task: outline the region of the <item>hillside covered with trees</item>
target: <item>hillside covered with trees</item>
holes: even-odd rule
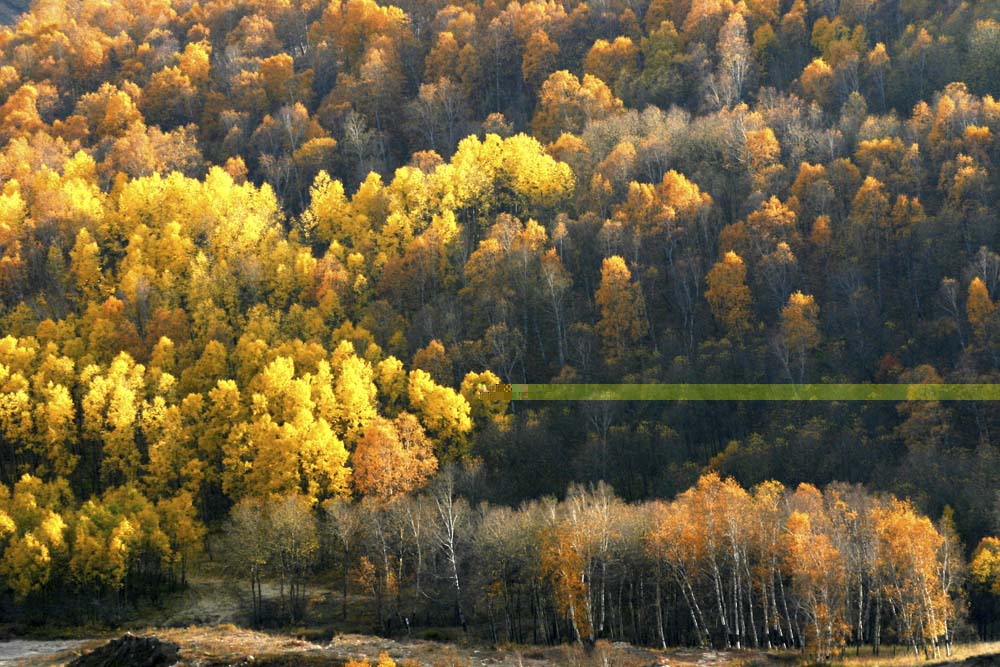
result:
[[[60,612],[89,619],[183,586],[192,563],[222,560],[251,591],[255,623],[302,619],[310,577],[331,575],[375,617],[378,631],[403,632],[417,625],[453,624],[496,641],[626,640],[639,643],[806,647],[821,661],[848,645],[901,642],[932,655],[959,639],[997,634],[1000,610],[1000,504],[1000,410],[991,402],[817,403],[504,402],[480,389],[499,382],[1000,383],[1000,6],[988,0],[469,0],[386,0],[37,0],[16,24],[0,30],[0,573],[4,613],[31,620]],[[262,582],[280,582],[280,609],[270,609]]]

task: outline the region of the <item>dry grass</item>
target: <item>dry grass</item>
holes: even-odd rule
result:
[[[212,627],[196,626],[185,628],[150,629],[142,634],[153,634],[161,639],[179,644],[181,656],[187,661],[202,660],[217,662],[232,662],[251,656],[299,654],[320,651],[321,646],[285,635],[263,633],[241,628],[230,624],[224,624]]]
[[[925,660],[922,653],[919,660],[915,661],[911,647],[897,647],[893,657],[891,647],[883,647],[881,655],[877,656],[870,655],[870,649],[862,648],[861,655],[848,654],[834,664],[844,667],[905,667],[943,665],[960,662],[968,658],[979,656],[995,654],[1000,655],[1000,642],[977,642],[977,643],[953,645],[952,656],[946,657],[943,651],[941,656],[935,659]]]
[[[423,640],[396,640],[361,634],[341,634],[326,642],[316,643],[288,637],[245,630],[231,625],[214,627],[190,627],[147,631],[181,646],[181,655],[188,664],[205,664],[218,665],[238,662],[247,655],[254,655],[256,665],[340,665],[349,659],[368,658],[374,665],[380,653],[386,653],[402,667],[572,667],[742,667],[774,665],[761,652],[732,652],[679,649],[659,651],[600,641],[593,651],[587,652],[576,646],[538,647],[534,646],[498,648]]]
[[[401,667],[635,667],[785,667],[809,664],[808,660],[799,652],[765,653],[758,651],[723,651],[688,649],[655,650],[602,642],[589,653],[576,646],[549,647],[529,646],[509,646],[498,648],[423,640],[396,640],[358,634],[338,635],[328,642],[313,642],[285,634],[272,634],[249,630],[230,624],[211,626],[191,626],[183,628],[149,628],[135,633],[155,636],[179,645],[183,666],[220,667],[224,665],[254,665],[258,667],[289,667],[296,665],[320,667],[340,667],[349,659],[367,658],[375,665],[380,653],[386,653]],[[912,653],[899,647],[894,655],[873,656],[869,654],[847,655],[834,663],[835,667],[912,667],[916,665],[956,665],[966,658],[1000,653],[999,642],[956,645],[952,657],[929,661],[914,661]],[[105,640],[94,640],[79,648],[26,664],[48,667],[64,663],[82,652],[103,644]]]
[[[238,664],[253,656],[253,663],[259,666],[263,657],[263,664],[271,667],[284,663],[291,664],[316,664],[313,659],[322,657],[322,647],[285,635],[272,635],[244,629],[231,625],[221,625],[212,627],[198,626],[183,628],[150,628],[134,631],[135,635],[151,635],[178,645],[182,665],[203,666]],[[50,667],[64,664],[79,656],[105,644],[110,639],[102,638],[79,643],[71,649],[54,652],[49,655],[10,663],[34,667]],[[332,661],[327,657],[322,664],[339,665],[338,661]]]

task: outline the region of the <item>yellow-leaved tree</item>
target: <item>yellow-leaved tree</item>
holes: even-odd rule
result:
[[[63,516],[69,517],[72,504],[72,496],[66,481],[43,482],[40,478],[25,474],[14,486],[12,495],[4,485],[0,487],[0,543],[7,544],[0,560],[0,573],[19,600],[44,588],[65,566],[68,551],[66,537],[67,523]]]
[[[990,592],[993,596],[1000,596],[1000,538],[989,536],[982,539],[976,548],[969,566],[969,572],[974,583],[982,590]]]
[[[159,516],[154,505],[133,486],[109,488],[100,498],[96,496],[83,503],[76,514],[68,572],[71,581],[81,589],[97,593],[120,591],[129,575],[140,578],[158,571],[159,567],[171,563],[172,555],[169,536],[161,529]]]
[[[223,490],[232,497],[256,496],[260,497],[284,495],[298,491],[312,499],[348,494],[349,479],[346,449],[327,419],[317,414],[310,374],[297,377],[294,361],[288,357],[279,356],[266,366],[250,383],[251,412],[248,420],[235,426],[223,445]]]
[[[632,275],[625,262],[619,255],[603,259],[600,285],[595,295],[595,300],[600,310],[601,318],[597,325],[597,331],[601,335],[605,357],[611,364],[621,360],[647,332],[648,328],[642,295],[639,285],[632,282]]]
[[[333,355],[333,365],[335,373],[334,387],[337,409],[337,426],[350,442],[356,438],[367,423],[377,416],[377,388],[374,381],[374,371],[370,362],[356,355],[352,344],[346,340],[340,342]]]
[[[799,502],[813,506],[813,512],[793,510],[786,521],[784,569],[791,576],[793,589],[801,602],[808,620],[807,641],[818,661],[827,661],[841,648],[851,627],[844,616],[845,602],[841,599],[847,575],[841,555],[822,526],[824,515],[815,516],[822,503],[819,491],[809,485],[801,485],[796,492],[797,496],[814,496]]]
[[[415,369],[410,371],[408,385],[408,397],[410,406],[417,412],[421,422],[434,437],[436,441],[435,447],[438,458],[444,461],[464,459],[468,454],[468,441],[466,437],[472,428],[471,407],[463,396],[449,387],[438,385],[425,370]]]
[[[145,366],[136,363],[128,353],[120,352],[105,371],[95,365],[84,368],[79,380],[86,390],[82,401],[83,433],[96,449],[89,456],[98,461],[101,480],[112,484],[129,483],[136,481],[141,461],[141,456],[136,440],[141,405],[145,390]]]
[[[787,303],[781,311],[780,334],[778,346],[783,365],[790,380],[802,383],[805,377],[809,354],[818,347],[820,342],[819,323],[819,308],[813,297],[799,291],[790,295]]]
[[[423,487],[429,478],[438,468],[432,445],[423,428],[413,415],[402,411],[393,421],[379,417],[369,422],[365,427],[351,458],[355,488],[362,495],[375,497],[383,501],[391,500]]]
[[[738,339],[747,333],[752,326],[751,319],[751,294],[746,282],[747,269],[742,259],[735,251],[728,251],[720,262],[716,263],[709,272],[706,278],[708,287],[705,296],[717,321],[722,324],[728,334]]]
[[[941,584],[938,556],[944,540],[928,518],[921,515],[907,502],[894,499],[888,506],[872,508],[872,519],[876,540],[876,559],[884,594],[895,607],[899,636],[912,647],[915,659],[919,657],[919,646],[930,647],[935,658],[939,653],[939,639],[945,635],[951,602]]]

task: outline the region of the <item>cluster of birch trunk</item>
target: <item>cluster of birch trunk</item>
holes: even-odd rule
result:
[[[956,630],[962,627],[964,564],[961,547],[949,513],[934,523],[905,501],[871,494],[861,487],[836,484],[821,490],[805,484],[793,490],[771,481],[747,490],[734,481],[710,474],[672,501],[623,502],[608,485],[570,487],[564,499],[542,498],[514,508],[470,503],[456,492],[455,474],[444,473],[422,493],[389,501],[325,504],[320,523],[324,567],[335,573],[342,587],[341,614],[372,612],[381,631],[406,632],[420,626],[451,624],[498,642],[591,644],[601,638],[657,646],[680,645],[803,650],[820,660],[867,645],[875,654],[886,644],[909,646],[916,656],[949,653]]]

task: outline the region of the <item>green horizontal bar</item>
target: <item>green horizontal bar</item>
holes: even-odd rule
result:
[[[722,384],[511,384],[485,388],[485,393],[517,401],[807,401],[1000,401],[1000,384]]]

